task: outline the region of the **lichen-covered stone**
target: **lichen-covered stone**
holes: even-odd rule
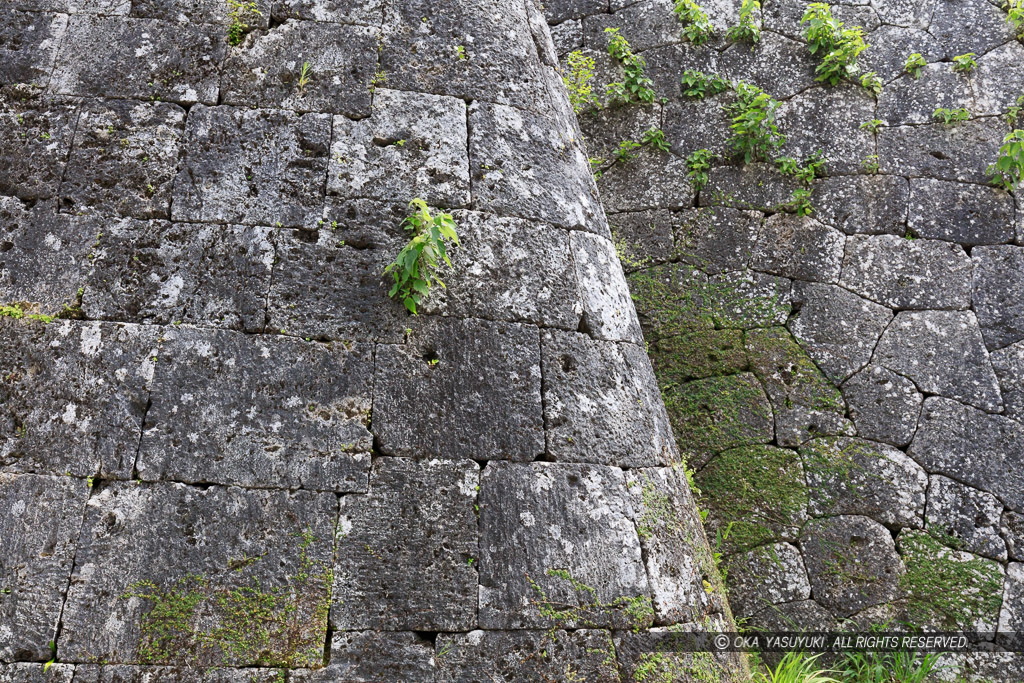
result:
[[[625,162],[620,161],[602,172],[598,181],[603,203],[611,211],[635,211],[657,208],[680,209],[693,207],[695,194],[692,184],[686,175],[687,169],[685,160],[652,148],[637,149],[636,158]]]
[[[332,634],[329,663],[320,670],[301,670],[290,672],[290,680],[296,683],[332,683],[340,680],[349,683],[375,683],[379,681],[406,681],[410,683],[431,682],[435,680],[434,645],[417,633],[406,631],[389,632],[385,631],[340,631]]]
[[[909,185],[907,180],[898,176],[877,175],[828,176],[813,184],[811,201],[815,211],[814,216],[821,222],[842,231],[848,235],[859,234],[889,234],[903,236],[906,231],[906,209],[909,199]]]
[[[553,461],[624,465],[639,467],[669,464],[677,459],[667,417],[661,405],[650,363],[642,349],[634,345],[595,340],[581,333],[547,330],[542,334],[543,398],[547,444],[546,453]]]
[[[877,150],[881,173],[932,178],[942,180],[985,184],[990,180],[985,168],[991,163],[992,151],[998,149],[1006,133],[1004,122],[994,118],[973,119],[954,126],[939,124],[883,127],[878,134]]]
[[[9,664],[0,664],[0,683],[32,683],[43,679],[57,683],[71,683],[77,672],[77,667],[73,665],[57,663],[49,666],[46,672],[43,672],[44,664],[38,663],[13,663]]]
[[[855,236],[847,238],[841,285],[875,302],[897,309],[965,309],[971,302],[971,260],[960,245],[937,240],[907,239],[897,235]]]
[[[530,461],[544,452],[544,428],[542,416],[540,343],[537,329],[527,326],[474,319],[464,320],[442,318],[411,323],[406,343],[377,345],[372,429],[380,451],[386,455],[486,460],[500,459]],[[429,396],[430,410],[422,410],[424,399]],[[500,412],[493,409],[496,405],[504,406]]]
[[[85,502],[89,495],[89,487],[83,479],[0,473],[0,583],[0,659],[5,661],[22,660],[46,661],[52,657],[50,643],[55,640],[65,593],[69,580]]]
[[[262,667],[234,668],[219,667],[203,668],[193,668],[189,666],[157,666],[116,664],[112,665],[78,664],[75,668],[74,683],[280,683],[280,670]]]
[[[730,556],[727,561],[729,569],[728,576],[730,604],[735,613],[742,616],[749,615],[770,604],[785,603],[809,599],[811,590],[807,573],[798,549],[788,543],[777,543],[757,548],[740,555]]]
[[[815,601],[811,600],[805,600],[775,605],[769,605],[752,615],[747,623],[766,631],[786,631],[794,629],[810,631],[834,631],[838,625],[834,616]]]
[[[621,266],[627,274],[652,265],[666,263],[673,252],[673,229],[676,223],[683,219],[684,214],[662,210],[656,211],[622,212],[609,216],[611,234]]]
[[[716,166],[709,170],[707,186],[700,192],[699,199],[700,206],[714,206],[719,205],[748,210],[774,211],[790,203],[794,191],[801,186],[794,177],[781,175],[774,166],[766,163],[754,163],[741,166]]]
[[[0,162],[5,170],[0,176],[0,194],[13,196],[27,202],[56,196],[66,162],[79,112],[77,107],[55,103],[42,103],[46,106],[19,103],[6,105],[0,111]]]
[[[809,494],[809,511],[813,516],[842,515],[864,515],[884,524],[896,527],[923,527],[926,491],[929,482],[926,472],[910,458],[894,447],[861,439],[843,438],[822,438],[813,440],[801,447],[800,452],[806,474]]]
[[[556,25],[550,26],[554,49],[560,58],[571,52],[583,47],[584,38],[582,26],[582,22],[578,20],[568,20]],[[546,6],[550,6],[549,2]]]
[[[384,0],[274,0],[271,18],[277,21],[297,18],[308,20],[380,27]]]
[[[797,446],[816,436],[852,434],[852,425],[845,417],[845,406],[840,393],[826,377],[784,327],[748,331],[745,336],[745,343],[752,370],[762,384],[771,402],[777,444],[785,446]]]
[[[474,209],[547,222],[564,227],[588,230],[607,236],[607,228],[600,213],[596,187],[590,174],[587,159],[572,131],[556,126],[553,119],[509,106],[477,102],[469,107],[469,148]]]
[[[963,0],[957,3],[955,12],[943,11],[942,5],[937,5],[928,25],[928,30],[944,49],[946,60],[972,50],[987,57],[987,52],[1014,39],[1014,27],[1007,21],[1005,13],[997,3],[986,0]],[[963,27],[971,27],[971,31],[965,31]],[[979,65],[987,60],[981,59]]]
[[[934,112],[936,108],[956,109],[964,108],[971,112],[977,112],[970,80],[952,70],[948,61],[929,64],[922,68],[918,78],[897,78],[878,94],[878,110],[875,116],[889,126],[898,126],[908,124],[929,124],[935,122]],[[916,47],[906,53],[920,52]]]
[[[678,214],[677,226],[674,232],[675,238],[674,254],[683,262],[699,267],[705,272],[742,271],[749,267],[752,255],[758,247],[757,241],[763,217],[758,213],[750,211],[740,211],[723,207],[694,209]]]
[[[220,103],[243,106],[337,113],[352,117],[366,116],[370,113],[371,85],[376,67],[376,31],[368,27],[343,25],[330,22],[289,20],[264,32],[255,33],[247,39],[244,49],[232,50],[221,68]],[[304,68],[306,82],[300,82]]]
[[[908,445],[913,437],[915,431],[923,397],[909,379],[878,365],[869,365],[848,379],[840,388],[858,433],[862,437],[900,447]]]
[[[999,412],[1003,406],[998,383],[982,339],[977,320],[973,312],[937,311],[905,311],[898,314],[882,336],[875,351],[874,362],[911,379],[922,392],[948,397],[991,412]]]
[[[67,15],[12,11],[5,11],[0,18],[0,84],[26,84],[42,89],[47,85],[59,47],[64,37],[68,21]]]
[[[4,471],[67,474],[83,477],[97,475],[130,478],[142,428],[157,349],[159,331],[138,326],[72,322],[40,323],[0,318],[0,375],[5,381],[0,386],[3,438],[0,442],[0,466]]]
[[[1010,346],[992,352],[990,356],[993,367],[1000,384],[1005,407],[1004,415],[1020,420],[1024,415],[1024,342],[1019,342]]]
[[[335,116],[327,191],[344,199],[365,198],[406,203],[414,198],[420,198],[432,205],[451,207],[467,206],[470,201],[469,167],[467,153],[466,103],[456,98],[379,89],[374,94],[373,108],[368,118],[353,121],[344,116]]]
[[[783,324],[787,320],[792,309],[791,284],[790,280],[749,270],[719,274],[709,277],[707,287],[698,301],[709,308],[715,327],[747,329]]]
[[[778,26],[770,26],[771,30],[763,31],[756,49],[745,43],[736,43],[726,48],[718,59],[717,70],[733,80],[741,80],[760,87],[777,99],[790,99],[814,85],[815,58],[809,53],[802,35],[796,40],[791,39],[798,33],[799,16],[795,24],[787,26],[787,31],[778,31]],[[724,7],[738,13],[739,6],[731,3],[714,0],[719,7]],[[775,8],[769,5],[762,10],[766,28],[770,25],[768,16]],[[724,37],[725,27],[718,34]],[[731,21],[729,27],[739,22]]]
[[[1024,339],[1024,247],[1006,246],[979,247],[971,251],[973,266],[973,301],[981,331],[989,350],[1002,348]]]
[[[967,246],[986,244],[999,244],[1011,242],[1014,237],[1014,203],[1009,195],[995,188],[963,183],[955,183],[937,180],[915,178],[910,181],[911,194],[908,221],[908,228],[915,236],[951,241]]]
[[[1000,530],[1007,547],[1008,555],[1011,560],[1020,560],[1024,559],[1024,514],[1008,510],[1004,510],[1001,522]]]
[[[850,84],[834,87],[809,88],[786,101],[779,110],[779,124],[786,133],[786,155],[802,159],[820,151],[824,157],[826,170],[833,174],[856,173],[865,157],[876,152],[872,135],[859,129],[860,123],[875,117],[875,103],[869,93],[857,86]],[[816,125],[808,126],[802,122],[814,120]]]
[[[476,630],[461,634],[441,634],[437,639],[435,659],[437,670],[433,680],[439,683],[467,683],[471,681],[487,681],[495,683],[510,683],[524,681],[572,680],[565,677],[567,672],[593,683],[616,683],[620,680],[615,659],[615,649],[610,631],[591,629],[568,631],[558,629],[551,631],[529,630],[502,631]]]
[[[927,62],[935,62],[941,58],[941,49],[934,37],[925,28],[915,28],[903,25],[899,26],[884,24],[871,32],[866,39],[870,44],[870,49],[864,51],[858,58],[858,64],[866,71],[874,71],[887,84],[905,75],[905,63],[908,56],[914,52],[922,54]],[[930,7],[932,0],[926,0]],[[892,6],[892,1],[885,4]]]
[[[285,337],[255,337],[232,332],[182,328],[165,332],[137,464],[138,476],[145,481],[169,480],[187,482],[339,491],[365,491],[370,463],[371,435],[368,429],[373,379],[372,351],[367,345],[318,344]]]
[[[92,103],[84,106],[78,121],[73,145],[60,189],[61,209],[70,212],[84,211],[140,218],[169,218],[172,183],[176,174],[180,142],[184,127],[185,111],[176,105],[164,103],[139,103],[126,100]]]
[[[133,17],[161,19],[169,22],[186,23],[201,23],[218,25],[226,31],[231,22],[229,14],[233,7],[219,0],[132,0],[129,15]],[[259,13],[249,12],[244,13],[245,23],[254,28],[266,28],[269,23],[272,0],[254,0],[254,4]]]
[[[219,67],[227,51],[226,30],[222,27],[196,23],[176,24],[153,19],[137,19],[113,16],[79,15],[70,18],[60,57],[52,75],[50,90],[58,94],[147,100],[152,98],[184,104],[200,103],[215,104],[218,96]]]
[[[587,150],[595,171],[605,169],[616,160],[615,153],[619,148],[622,141],[627,140],[642,143],[643,134],[648,130],[662,128],[661,124],[663,107],[659,104],[641,107],[635,106],[609,106],[611,102],[602,102],[602,108],[589,110],[578,115],[580,127],[585,137]],[[591,94],[600,101],[608,98],[595,86],[605,74],[599,72],[598,60],[612,59],[605,53],[591,53],[587,51],[584,55],[595,60],[595,71],[591,84]],[[675,138],[665,126],[666,140],[673,144]],[[572,68],[566,63],[561,66],[563,73],[571,73]]]
[[[698,149],[708,149],[720,158],[729,158],[733,152],[729,143],[730,119],[722,107],[726,95],[719,95],[700,99],[692,98],[671,99],[663,108],[662,122],[661,127],[665,133],[674,153],[685,158]],[[639,136],[627,139],[639,140]]]
[[[1021,94],[1019,84],[1024,76],[1024,45],[1018,41],[1004,41],[1004,44],[984,54],[984,58],[978,61],[978,66],[972,77],[976,103],[976,112],[981,115],[1003,115],[1010,106],[1014,106]],[[1006,20],[1005,27],[1009,27],[1010,23]]]
[[[642,334],[624,275],[612,242],[603,237],[574,230],[569,237],[572,262],[582,301],[583,315],[580,327],[596,339],[638,343],[642,342]]]
[[[479,480],[479,466],[471,461],[414,460],[406,458],[378,458],[374,463],[368,493],[342,497],[337,540],[331,622],[335,630],[383,630],[460,631],[472,629],[476,624],[477,596],[477,542],[475,505]]]
[[[121,219],[104,223],[92,246],[92,268],[82,294],[82,310],[88,318],[163,324],[188,322],[260,332],[265,324],[266,297],[274,261],[271,228]]]
[[[259,110],[225,106],[209,107],[196,105],[190,110],[186,125],[182,159],[173,190],[172,219],[180,221],[296,226],[308,225],[320,218],[323,206],[323,187],[327,166],[331,133],[330,117],[325,114],[298,114],[277,110]]]
[[[904,569],[890,532],[879,523],[862,516],[838,516],[812,521],[804,528],[800,544],[815,600],[835,614],[844,618],[871,606],[885,603],[895,598]]]
[[[863,299],[845,289],[831,285],[796,281],[793,286],[793,301],[799,308],[799,315],[790,322],[789,329],[818,367],[834,382],[841,382],[867,364],[882,333],[894,316],[887,308]]]
[[[485,629],[612,626],[616,628],[641,628],[650,624],[654,615],[631,502],[621,469],[581,464],[490,462],[480,475],[480,600],[479,625]]]
[[[943,476],[933,475],[930,479],[928,494],[927,523],[931,527],[954,538],[960,549],[1006,562],[1007,557],[1006,544],[1000,536],[999,529],[1003,507],[994,495],[970,487]]]
[[[1001,609],[999,616],[998,628],[1000,632],[1008,634],[1015,634],[1024,630],[1024,612],[1021,607],[1024,602],[1024,563],[1008,563],[1007,568],[1005,585]]]
[[[587,47],[604,50],[609,42],[609,36],[604,32],[607,27],[621,27],[624,35],[629,40],[633,50],[639,52],[680,42],[679,23],[670,13],[671,4],[662,0],[647,0],[639,2],[622,3],[613,14],[596,14],[582,18]]]
[[[88,503],[67,601],[62,616],[61,658],[79,662],[93,657],[111,663],[173,664],[199,666],[230,665],[250,666],[268,662],[284,662],[291,666],[313,666],[322,662],[329,598],[336,499],[333,494],[238,489],[233,487],[196,488],[179,484],[145,484],[113,482],[92,495]]]
[[[907,453],[933,474],[943,474],[955,480],[994,494],[1008,507],[1017,511],[1024,511],[1024,455],[1019,447],[1024,437],[1024,424],[996,415],[992,415],[949,399],[940,397],[929,397],[924,401],[918,430]]]
[[[839,231],[824,225],[813,218],[780,213],[776,213],[765,221],[758,236],[758,249],[752,257],[751,265],[754,269],[778,276],[830,283],[838,282],[843,259],[844,237]]]

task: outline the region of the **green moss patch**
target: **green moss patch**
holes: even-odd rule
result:
[[[731,374],[745,370],[747,366],[747,357],[743,343],[743,333],[738,330],[703,330],[686,334],[662,338],[656,342],[650,353],[656,376],[662,385],[721,375]]]

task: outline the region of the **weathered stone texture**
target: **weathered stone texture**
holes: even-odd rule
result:
[[[790,543],[779,543],[762,547],[728,558],[728,574],[730,605],[740,614],[750,614],[768,605],[804,600],[810,597],[811,587],[799,551]]]
[[[290,673],[290,680],[299,683],[333,683],[340,680],[349,683],[374,683],[385,680],[417,682],[435,680],[434,648],[431,643],[413,632],[349,631],[332,634],[329,664],[320,670],[299,670]]]
[[[906,209],[909,199],[909,185],[907,180],[901,177],[880,175],[870,176],[829,176],[814,184],[812,191],[812,203],[815,208],[815,215],[818,220],[847,234],[889,234],[901,236],[905,235]]]
[[[11,11],[6,10],[0,18],[0,82],[6,85],[19,83],[41,88],[47,86],[60,43],[64,37],[68,21],[67,15]]]
[[[795,216],[778,212],[763,223],[758,242],[759,248],[752,258],[751,264],[754,269],[775,275],[791,278],[833,283],[838,281],[843,258],[844,236],[838,231],[822,224],[813,218]]]
[[[331,617],[332,626],[338,630],[372,630],[465,631],[476,626],[478,566],[475,504],[480,481],[479,466],[471,461],[412,460],[407,458],[377,458],[370,474],[370,486],[367,494],[351,494],[342,498],[338,529]]]
[[[274,0],[271,18],[278,21],[294,18],[325,22],[362,25],[379,27],[384,0]]]
[[[1003,507],[993,495],[964,485],[946,477],[936,475],[930,477],[927,516],[928,524],[958,539],[960,548],[966,551],[1003,561],[1007,558],[1006,545],[1000,536],[999,527]]]
[[[887,443],[899,447],[907,446],[913,437],[923,398],[912,381],[881,366],[869,365],[842,384],[842,393],[858,433],[862,437]]]
[[[62,176],[79,114],[78,107],[52,102],[49,106],[14,104],[5,105],[0,111],[0,162],[5,170],[0,176],[0,194],[16,197],[29,202],[55,196]]]
[[[1020,420],[1024,415],[1024,342],[1019,342],[1013,345],[994,351],[990,356],[995,372],[1000,383],[1004,401],[1005,415]]]
[[[1008,194],[992,187],[925,179],[912,179],[909,186],[911,190],[908,227],[916,236],[951,241],[967,246],[983,244],[999,244],[1011,242],[1014,237],[1014,202]]]
[[[974,296],[974,306],[985,342],[990,350],[1002,348],[1024,339],[1024,247],[1008,246],[979,247],[970,252],[974,268],[973,290]]]
[[[581,327],[594,338],[607,340],[641,343],[642,335],[622,269],[615,252],[614,245],[604,237],[577,231],[570,233],[570,245],[572,261],[583,304],[583,316]]]

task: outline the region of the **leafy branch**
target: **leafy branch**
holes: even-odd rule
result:
[[[384,272],[393,276],[394,282],[388,297],[400,297],[411,314],[417,315],[417,307],[428,295],[435,282],[444,288],[446,284],[436,275],[441,261],[451,267],[446,244],[448,239],[458,247],[459,241],[453,217],[447,213],[432,215],[425,201],[418,198],[409,203],[417,210],[403,222],[403,228],[413,233],[413,237]]]

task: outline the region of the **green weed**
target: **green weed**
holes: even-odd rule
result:
[[[569,53],[566,60],[567,69],[562,69],[562,79],[569,94],[569,99],[574,111],[578,113],[590,107],[599,107],[598,101],[592,90],[591,81],[594,76],[595,63],[593,58],[585,55],[580,50]]]
[[[996,162],[987,167],[986,172],[991,178],[992,184],[1012,192],[1019,187],[1024,180],[1024,130],[1014,130],[1005,137],[999,151],[999,155]]]
[[[452,215],[445,213],[431,214],[425,202],[418,198],[411,201],[409,205],[416,208],[415,213],[406,219],[403,225],[406,230],[413,233],[413,237],[384,272],[393,276],[394,283],[389,293],[390,297],[401,297],[404,305],[412,314],[417,315],[417,307],[429,293],[435,282],[444,288],[445,284],[436,274],[441,261],[451,267],[445,240],[450,240],[458,247],[459,241]]]
[[[830,6],[825,3],[811,3],[807,8],[800,23],[805,26],[805,35],[810,53],[821,57],[822,61],[816,69],[816,80],[834,85],[844,79],[853,77],[858,72],[857,58],[867,47],[863,35],[863,29],[859,27],[847,28],[832,16]]]
[[[975,53],[968,53],[956,56],[953,58],[952,69],[955,72],[964,74],[968,74],[977,67],[977,63],[975,59],[976,55]]]
[[[741,6],[739,12],[739,21],[737,25],[730,28],[727,33],[727,38],[732,41],[739,42],[758,43],[760,38],[760,27],[757,23],[755,14],[761,10],[761,3],[757,0],[742,0]]]
[[[732,84],[728,81],[715,74],[710,75],[694,70],[685,70],[681,79],[683,96],[701,99],[727,91],[732,88]]]
[[[920,71],[928,64],[920,53],[912,53],[906,60],[904,66],[904,71],[916,79],[920,77]]]
[[[706,149],[699,149],[690,154],[686,159],[687,175],[695,191],[700,191],[704,189],[709,179],[708,170],[709,172],[713,160],[718,156],[710,150]]]
[[[228,14],[230,22],[228,29],[228,41],[230,45],[237,46],[242,42],[251,28],[249,22],[254,21],[255,17],[262,16],[257,4],[251,0],[226,0],[229,9]]]
[[[934,119],[948,125],[965,121],[969,119],[970,115],[969,111],[964,108],[950,109],[940,107],[934,110],[933,115]]]
[[[697,2],[693,0],[677,0],[673,10],[679,20],[684,26],[682,33],[685,38],[695,45],[706,44],[714,34],[714,30],[707,15]]]
[[[759,88],[740,81],[735,87],[736,101],[723,106],[723,110],[733,119],[730,125],[733,134],[729,142],[734,153],[746,163],[762,159],[768,159],[785,142],[785,138],[778,129],[776,119],[780,103]]]
[[[619,28],[610,28],[605,28],[605,33],[609,35],[608,53],[622,65],[625,76],[623,81],[612,83],[606,86],[606,92],[613,100],[623,104],[627,104],[634,99],[644,103],[650,103],[654,101],[655,95],[653,88],[653,82],[645,75],[646,63],[643,57],[633,53],[628,42],[619,32]]]

